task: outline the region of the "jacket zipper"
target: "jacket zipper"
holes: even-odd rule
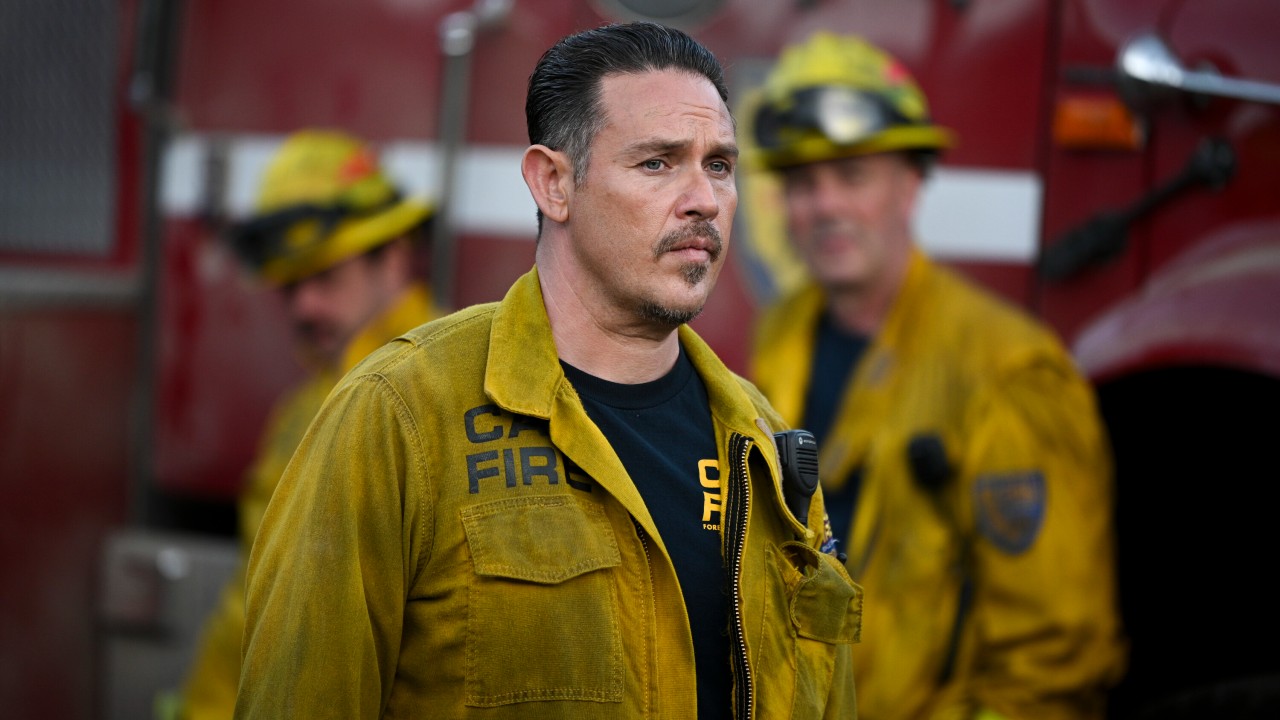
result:
[[[729,570],[734,607],[731,615],[733,644],[732,665],[735,682],[735,704],[738,720],[750,720],[753,716],[753,684],[748,660],[744,629],[741,580],[742,558],[745,543],[746,527],[750,501],[750,492],[747,473],[747,459],[752,444],[750,438],[734,432],[730,438],[729,458],[732,465],[726,492],[727,496],[724,506],[725,540],[727,566]]]
[[[645,557],[650,590],[647,596],[650,602],[649,612],[652,616],[656,616],[655,600],[656,582],[653,572],[653,565],[647,533],[638,521],[632,516],[633,525],[641,542]],[[650,697],[646,697],[645,701],[646,715],[653,711]],[[649,634],[647,628],[645,634],[647,647],[653,646],[648,640]],[[646,695],[651,693],[650,685],[646,684]],[[645,662],[649,662],[648,653],[646,653]]]

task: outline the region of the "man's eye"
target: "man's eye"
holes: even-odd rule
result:
[[[730,172],[733,169],[727,161],[712,161],[708,166],[710,171],[718,174],[722,174]]]
[[[658,159],[650,159],[644,161],[642,164],[645,169],[652,170],[660,170],[664,167],[664,163]]]

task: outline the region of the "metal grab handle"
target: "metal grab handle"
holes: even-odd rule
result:
[[[441,51],[444,56],[442,86],[438,107],[439,190],[435,202],[435,215],[431,223],[431,288],[438,308],[454,309],[456,241],[454,230],[455,199],[458,161],[465,143],[471,74],[471,59],[479,33],[500,27],[507,20],[515,0],[477,0],[471,10],[454,12],[444,17],[439,26]]]
[[[1114,258],[1124,250],[1130,225],[1190,188],[1202,185],[1214,190],[1222,190],[1235,174],[1237,154],[1225,138],[1210,137],[1202,140],[1181,172],[1122,209],[1101,212],[1085,223],[1068,231],[1044,251],[1037,265],[1038,273],[1051,280],[1062,280],[1074,275],[1086,267]]]
[[[1187,70],[1165,42],[1153,33],[1148,32],[1134,37],[1125,44],[1118,56],[1117,65],[1121,76],[1126,79],[1197,94],[1274,104],[1280,104],[1280,85],[1244,79],[1224,77],[1210,71]]]

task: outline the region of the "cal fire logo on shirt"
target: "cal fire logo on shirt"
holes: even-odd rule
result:
[[[704,529],[718,532],[720,528],[722,505],[722,496],[720,482],[720,471],[717,459],[705,459],[699,461],[698,466],[699,482],[703,489],[702,525]]]

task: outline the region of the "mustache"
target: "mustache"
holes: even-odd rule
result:
[[[311,321],[295,321],[293,326],[296,334],[300,337],[307,340],[311,340],[323,334],[325,329],[323,324]]]
[[[664,236],[655,248],[654,255],[658,257],[683,243],[696,238],[708,240],[710,245],[708,249],[711,261],[716,261],[722,253],[723,243],[718,227],[708,220],[700,220],[685,226]]]
[[[295,339],[309,346],[319,346],[336,332],[332,325],[324,322],[305,320],[298,320],[293,323],[293,330]]]

